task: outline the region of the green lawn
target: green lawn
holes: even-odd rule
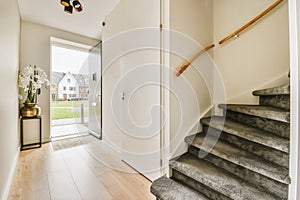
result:
[[[83,102],[84,108],[84,116],[87,117],[88,115],[88,101],[54,101],[56,102],[52,102],[52,120],[60,119],[73,118],[80,118],[81,116],[80,111],[81,113],[81,105]]]

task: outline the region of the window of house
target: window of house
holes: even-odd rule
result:
[[[73,91],[76,91],[76,87],[72,88],[75,90]]]
[[[70,79],[67,79],[67,82],[70,83],[71,82]]]
[[[63,90],[66,91],[66,87],[64,85]]]
[[[73,87],[69,87],[69,91],[73,91],[74,88]]]

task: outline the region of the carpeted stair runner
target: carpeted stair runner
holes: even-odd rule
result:
[[[151,191],[157,198],[162,200],[167,199],[177,200],[190,199],[250,199],[260,200],[275,199],[287,199],[288,195],[288,185],[290,184],[289,171],[289,146],[290,114],[289,110],[290,102],[290,86],[287,85],[279,87],[255,91],[252,93],[260,98],[259,105],[246,105],[222,104],[218,106],[224,110],[224,116],[213,116],[208,118],[204,118],[200,121],[203,127],[203,132],[186,137],[185,141],[188,145],[188,152],[170,161],[170,167],[172,170],[172,177],[168,178],[164,176],[154,181],[151,187]]]
[[[185,185],[168,178],[164,176],[153,182],[153,186],[151,188],[151,192],[155,195],[161,200],[165,200],[184,199],[194,199],[205,200],[209,200],[209,198],[208,198],[202,194]]]

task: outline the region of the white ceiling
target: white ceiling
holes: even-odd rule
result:
[[[101,36],[102,22],[107,14],[110,12],[119,1],[120,0],[80,0],[83,7],[83,12],[78,12],[73,9],[73,14],[69,14],[64,11],[64,7],[60,4],[60,0],[18,0],[19,4],[20,11],[21,17],[24,20],[44,25],[63,30],[75,33],[92,38],[100,40]]]

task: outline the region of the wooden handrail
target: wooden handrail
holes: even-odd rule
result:
[[[282,2],[284,0],[278,0],[274,3],[268,8],[256,17],[240,28],[225,38],[220,41],[219,44],[221,44],[229,40],[234,37],[247,28],[260,19],[267,14]]]
[[[216,46],[213,44],[211,45],[206,47],[200,51],[195,55],[193,57],[190,61],[181,67],[179,71],[177,72],[176,76],[178,77],[188,68],[190,64],[194,61],[201,55],[210,49]]]

